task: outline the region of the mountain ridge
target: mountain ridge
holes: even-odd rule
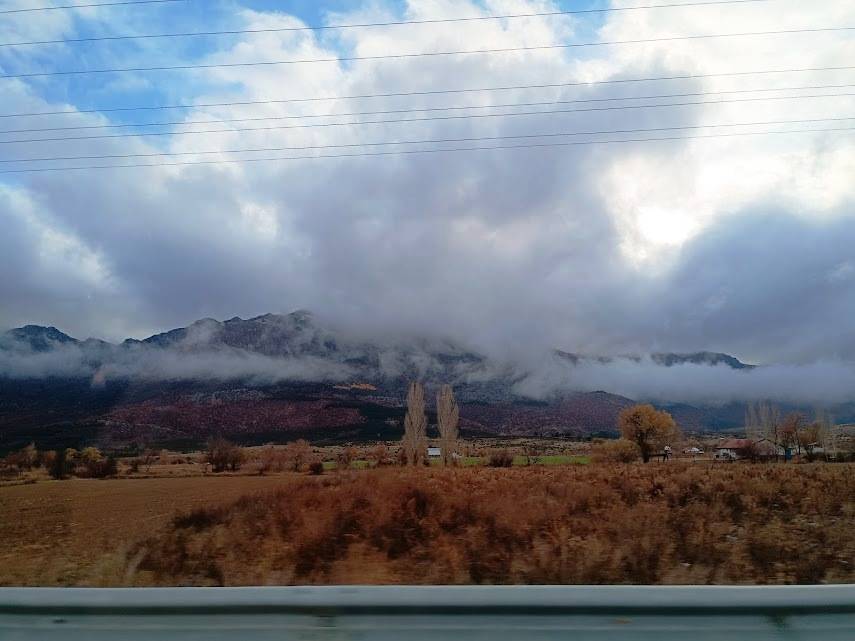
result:
[[[313,314],[307,310],[299,310],[286,314],[265,314],[245,319],[236,316],[224,321],[208,318],[199,319],[189,325],[154,334],[142,339],[128,338],[117,344],[94,338],[79,340],[51,326],[29,325],[9,330],[1,336],[0,348],[7,346],[10,338],[28,344],[36,351],[47,351],[53,347],[68,345],[96,345],[101,348],[146,346],[194,351],[204,348],[229,347],[276,357],[291,357],[305,355],[324,356],[356,349],[363,352],[362,360],[368,352],[376,356],[376,350],[370,342],[343,338],[318,325]],[[684,364],[705,365],[724,365],[732,369],[751,369],[758,366],[745,363],[733,356],[722,352],[699,351],[695,352],[655,352],[648,355],[652,362],[667,367]],[[553,353],[561,359],[575,365],[586,363],[608,364],[623,359],[639,362],[643,357],[636,355],[610,356],[579,354],[554,348]],[[448,340],[427,341],[415,337],[409,343],[436,348],[441,345],[448,348],[444,356],[448,359],[460,358],[481,361],[486,359],[483,355]]]

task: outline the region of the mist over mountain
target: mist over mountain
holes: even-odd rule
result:
[[[558,349],[511,358],[488,355],[448,339],[395,335],[371,338],[320,322],[311,312],[301,310],[285,315],[267,314],[252,318],[206,319],[140,340],[129,339],[117,344],[94,339],[79,340],[52,326],[29,325],[0,334],[0,444],[19,444],[39,436],[53,442],[117,444],[156,442],[188,447],[213,434],[226,433],[247,443],[301,437],[328,439],[397,438],[407,382],[422,379],[430,391],[443,382],[452,384],[462,405],[462,430],[468,434],[539,435],[583,435],[614,431],[617,412],[637,401],[650,401],[671,411],[685,429],[702,431],[739,428],[747,402],[769,399],[807,412],[820,405],[844,419],[854,414],[855,373],[848,363],[754,366],[727,354],[708,351],[609,356],[572,353]]]
[[[419,379],[463,385],[481,383],[502,384],[522,396],[542,397],[563,391],[575,391],[572,384],[556,375],[554,389],[521,386],[516,392],[512,388],[539,373],[562,367],[568,375],[582,368],[594,366],[610,367],[622,364],[650,365],[666,368],[691,365],[743,370],[753,368],[726,354],[699,352],[686,354],[658,353],[647,356],[590,356],[555,350],[518,359],[490,357],[451,340],[417,337],[361,338],[355,333],[332,329],[319,322],[310,311],[301,310],[285,315],[267,314],[248,319],[236,317],[222,322],[208,318],[140,340],[128,339],[117,345],[91,338],[81,341],[53,327],[30,325],[8,331],[0,337],[0,374],[10,378],[66,376],[91,376],[98,385],[111,378],[161,380],[200,379],[226,380],[247,379],[259,383],[287,380],[338,381],[356,380],[384,384]]]

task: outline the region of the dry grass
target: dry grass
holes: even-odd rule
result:
[[[391,469],[344,473],[317,478],[291,477],[287,489],[240,499],[233,504],[190,511],[173,520],[168,530],[130,548],[115,579],[139,585],[216,585],[360,583],[516,583],[520,584],[603,583],[802,583],[855,581],[855,467],[851,465],[695,465],[673,462],[668,464],[418,470]]]

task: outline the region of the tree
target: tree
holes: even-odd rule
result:
[[[817,430],[817,441],[819,445],[823,450],[823,454],[827,461],[836,459],[838,452],[838,446],[837,431],[835,427],[834,421],[830,414],[824,410],[816,410],[815,423]]]
[[[780,444],[781,436],[780,432],[781,428],[781,418],[780,411],[777,407],[767,403],[749,404],[746,413],[746,437],[757,442],[762,439],[766,439],[775,444]]]
[[[28,470],[38,466],[40,459],[39,453],[32,441],[31,443],[19,451],[19,464],[22,469],[26,469]]]
[[[154,449],[148,449],[143,452],[142,458],[142,463],[145,467],[147,473],[150,472],[152,465],[159,460],[161,454],[160,450]]]
[[[447,466],[453,463],[457,448],[458,432],[459,408],[454,397],[453,391],[450,385],[442,385],[437,396],[437,413],[438,429],[440,437],[440,448],[442,464]]]
[[[426,440],[427,420],[424,410],[424,387],[418,382],[412,382],[409,386],[407,398],[407,411],[404,421],[404,432],[402,440],[402,447],[409,465],[416,466],[422,463],[426,458]]]
[[[292,470],[297,472],[302,471],[309,462],[312,455],[311,445],[304,439],[298,439],[298,440],[287,444],[285,448],[285,457]]]
[[[679,431],[673,418],[668,412],[656,410],[651,404],[639,404],[622,410],[618,418],[618,426],[623,438],[633,442],[638,446],[643,462],[648,462],[652,453],[660,450],[678,437]]]
[[[213,472],[221,472],[227,470],[236,471],[240,466],[243,461],[243,452],[238,446],[221,437],[217,437],[208,444],[206,455],[207,462],[211,464]]]
[[[801,413],[793,412],[786,416],[780,428],[780,444],[787,449],[797,448],[798,453],[801,453],[800,433],[803,429],[804,417]]]
[[[39,454],[33,443],[18,451],[9,453],[3,460],[6,466],[17,471],[20,475],[24,470],[29,470],[38,465],[39,461]]]
[[[799,448],[805,452],[805,456],[808,461],[813,461],[815,448],[819,446],[820,442],[822,426],[819,422],[815,422],[799,430],[798,437]]]
[[[48,468],[49,474],[53,479],[60,480],[66,478],[68,471],[67,451],[63,449],[60,449],[54,452]]]

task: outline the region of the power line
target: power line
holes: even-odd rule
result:
[[[43,11],[85,8],[119,6],[168,3],[177,2],[183,2],[188,0],[126,0],[120,1],[101,3],[79,4],[73,4],[52,6],[4,10],[0,10],[0,14],[10,14]]]
[[[103,129],[204,124],[222,124],[236,122],[254,122],[274,120],[360,116],[476,109],[510,108],[619,101],[721,95],[778,91],[794,91],[798,90],[852,88],[855,84],[836,84],[832,85],[815,85],[788,87],[747,89],[651,95],[540,101],[475,105],[435,107],[429,107],[337,113],[247,117],[240,117],[220,119],[167,121],[140,123],[123,123],[16,129],[0,130],[0,134]],[[768,99],[780,99],[799,98],[803,96],[775,96]],[[823,94],[804,97],[824,97],[849,94]]]
[[[432,95],[532,89],[580,86],[587,87],[614,84],[697,79],[719,77],[735,77],[753,75],[853,70],[855,66],[822,67],[756,70],[750,71],[708,73],[605,80],[585,82],[580,81],[491,87],[448,89],[335,96],[313,97],[303,97],[210,103],[195,103],[163,105],[120,107],[73,110],[30,112],[0,114],[0,118],[10,118],[55,115],[69,115],[93,113],[108,113],[149,110],[192,109],[225,106],[244,106],[264,104],[278,104],[397,97],[424,96]]]
[[[232,159],[220,159],[208,161],[189,161],[158,163],[142,163],[115,165],[96,165],[50,168],[30,168],[6,170],[0,170],[0,174],[13,174],[103,169],[225,164],[298,160],[404,155],[472,151],[581,146],[586,145],[685,140],[709,138],[722,138],[735,136],[833,132],[855,130],[855,127],[840,127],[836,128],[752,132],[737,132],[651,138],[637,138],[610,140],[552,142],[544,143],[529,143],[517,145],[500,145],[488,147],[466,147],[431,149],[403,150],[317,155]]]
[[[348,24],[304,26],[300,27],[285,27],[188,32],[181,32],[150,34],[85,37],[81,38],[1,43],[0,47],[57,44],[63,44],[161,38],[173,38],[289,32],[295,32],[393,26],[435,24],[540,17],[617,12],[624,11],[719,5],[751,4],[761,2],[768,2],[776,0],[706,0],[676,4],[643,5],[627,7],[618,7],[497,15],[379,22]]]
[[[134,72],[169,71],[199,69],[224,68],[344,62],[389,59],[408,59],[426,57],[437,57],[463,55],[503,53],[527,51],[550,50],[597,46],[604,46],[736,37],[750,37],[804,33],[819,33],[838,32],[855,30],[855,27],[828,27],[824,28],[813,28],[715,34],[703,34],[642,39],[559,44],[470,50],[435,52],[425,52],[325,58],[246,62],[216,63],[158,66],[36,72],[0,75],[0,79],[9,79],[58,76]]]
[[[376,120],[351,121],[332,123],[316,123],[292,125],[277,125],[265,127],[242,128],[238,127],[226,129],[169,132],[141,132],[45,138],[2,140],[0,145],[18,143],[69,141],[134,137],[193,135],[198,134],[280,130],[374,124],[455,120],[459,119],[541,115],[651,108],[758,101],[767,100],[836,97],[846,97],[855,95],[855,93],[838,93],[832,94],[789,96],[768,96],[752,98],[737,98],[706,101],[689,101],[669,103],[591,107],[581,108],[481,114],[467,114]]]
[[[801,124],[855,120],[855,116],[843,117],[728,123],[608,130],[603,130],[510,135],[387,141],[379,141],[302,146],[286,146],[174,152],[159,152],[110,154],[0,159],[0,163],[31,162],[47,162],[77,160],[95,160],[185,156],[239,153],[248,153],[328,149],[381,146],[494,141],[533,138],[549,138],[588,135],[627,134],[734,127],[762,126],[792,124]]]

